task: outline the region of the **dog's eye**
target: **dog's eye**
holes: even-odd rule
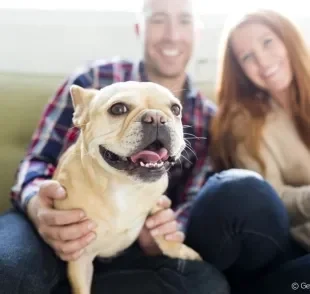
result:
[[[174,104],[171,106],[171,110],[172,112],[175,116],[179,116],[181,112],[181,109],[179,105],[178,104]]]
[[[123,103],[117,103],[113,105],[112,105],[110,109],[110,113],[114,115],[120,115],[124,114],[128,112],[128,107]]]

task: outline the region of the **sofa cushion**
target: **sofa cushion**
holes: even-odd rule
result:
[[[0,73],[0,85],[1,89],[0,94],[0,127],[0,195],[0,212],[8,208],[9,204],[9,192],[14,180],[14,176],[20,161],[23,157],[32,135],[45,105],[48,100],[62,81],[62,77],[15,74]]]

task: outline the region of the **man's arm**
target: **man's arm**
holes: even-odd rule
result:
[[[13,205],[24,212],[30,199],[38,193],[39,187],[43,181],[52,177],[60,156],[73,142],[77,135],[77,130],[72,127],[72,122],[73,108],[71,98],[69,91],[71,85],[74,84],[87,88],[92,86],[93,82],[93,75],[91,70],[87,69],[70,77],[62,84],[48,103],[45,108],[42,115],[38,126],[34,133],[25,157],[20,164],[17,171],[15,183],[11,191],[11,198]]]

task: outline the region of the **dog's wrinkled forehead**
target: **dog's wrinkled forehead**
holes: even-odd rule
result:
[[[179,104],[181,108],[180,102],[169,90],[157,84],[150,82],[137,82],[132,81],[126,82],[116,83],[103,88],[100,90],[92,102],[91,108],[95,111],[99,111],[103,108],[108,108],[115,103],[120,102],[127,103],[133,106],[138,106],[146,108],[155,108],[160,107],[165,105],[169,106],[174,103]]]

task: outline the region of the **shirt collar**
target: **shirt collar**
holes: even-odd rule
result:
[[[194,99],[198,96],[199,92],[198,91],[193,85],[193,83],[191,79],[187,73],[183,89],[184,89],[183,94],[183,99],[181,100],[185,101],[190,99]],[[147,74],[145,69],[145,65],[143,61],[141,60],[135,66],[133,75],[135,80],[143,82],[147,82],[148,80]]]

